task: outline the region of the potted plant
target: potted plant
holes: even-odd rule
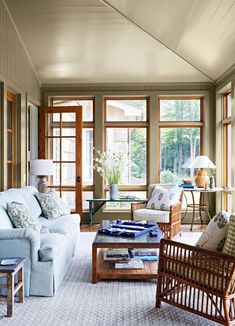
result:
[[[93,159],[94,163],[94,168],[99,174],[105,178],[109,185],[109,189],[110,197],[111,200],[115,200],[118,199],[118,184],[120,181],[121,177],[121,173],[123,161],[122,156],[120,153],[115,153],[107,152],[109,153],[104,152],[102,153],[98,150],[94,149],[95,154],[94,155]]]

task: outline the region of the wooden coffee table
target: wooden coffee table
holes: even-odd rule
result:
[[[115,269],[115,262],[104,261],[103,256],[105,249],[110,248],[160,248],[160,241],[163,236],[161,231],[159,231],[159,237],[151,237],[147,234],[136,238],[129,238],[112,236],[100,234],[97,232],[96,236],[92,245],[92,283],[95,284],[100,280],[113,279],[111,280],[119,279],[142,280],[153,279],[157,279],[157,269],[158,263],[155,261],[144,261],[144,269],[123,270]],[[113,221],[107,220],[102,220],[100,227],[106,227]]]

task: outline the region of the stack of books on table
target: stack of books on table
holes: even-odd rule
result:
[[[109,248],[104,254],[104,259],[105,261],[114,262],[115,264],[115,269],[142,269],[144,266],[142,260],[138,258],[132,258],[131,259],[129,250],[124,248]]]
[[[133,258],[137,258],[143,261],[157,261],[159,260],[158,253],[157,249],[147,248],[145,249],[131,249],[130,252],[130,257]]]

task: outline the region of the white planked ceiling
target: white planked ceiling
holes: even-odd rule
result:
[[[215,80],[234,63],[235,44],[234,7],[234,1],[224,0],[177,0],[177,5],[175,0],[108,0],[119,12],[108,6],[107,1],[91,0],[4,0],[19,32],[39,77],[42,83],[75,83],[140,82],[201,82]]]

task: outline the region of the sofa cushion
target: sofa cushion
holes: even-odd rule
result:
[[[38,232],[41,230],[42,226],[38,219],[39,218],[34,218],[31,214],[29,210],[24,204],[15,202],[9,202],[11,203],[7,203],[7,212],[10,217],[12,222],[16,228],[31,228]]]
[[[230,221],[229,225],[226,239],[222,252],[225,254],[230,255],[234,257],[235,257],[235,216],[233,213],[230,218]]]
[[[170,219],[169,218],[169,211],[161,211],[149,209],[144,209],[138,209],[133,212],[134,221],[135,220],[141,221],[144,220],[150,221],[152,220],[157,222],[158,223],[169,223]]]
[[[148,209],[157,210],[169,210],[171,206],[179,202],[181,193],[181,190],[176,186],[169,189],[165,189],[159,186],[156,186],[149,201],[148,200],[147,207]]]
[[[70,228],[71,227],[75,226],[74,225],[71,221],[62,220],[58,221],[59,218],[54,220],[49,220],[43,217],[40,217],[39,219],[44,228],[47,228],[51,234],[52,233],[66,234]]]
[[[65,236],[61,234],[52,233],[48,234],[41,234],[41,243],[40,247],[39,254],[40,261],[51,261],[54,259],[64,250],[65,246]]]
[[[63,200],[59,197],[55,191],[50,191],[46,193],[36,193],[35,195],[39,202],[44,216],[45,217],[49,219],[53,219],[58,218],[58,217],[63,215],[70,214],[70,209]]]
[[[227,231],[228,233],[230,215],[229,213],[223,210],[215,216],[213,218],[209,223],[204,231],[198,240],[196,244],[196,246],[209,250],[216,251],[222,251],[226,239]]]
[[[39,193],[38,192],[37,189],[33,186],[24,186],[26,187],[22,187],[21,191],[24,198],[30,208],[30,213],[31,213],[33,217],[38,218],[42,213],[41,207],[40,206],[36,198],[35,199],[35,194]]]
[[[13,201],[24,204],[28,209],[29,207],[29,206],[24,198],[22,194],[22,192],[20,188],[17,188],[13,189],[9,189],[5,191],[0,193],[0,197],[1,195],[3,200],[2,203],[3,203],[3,207],[6,211],[7,207],[7,203],[9,202],[13,202]]]

